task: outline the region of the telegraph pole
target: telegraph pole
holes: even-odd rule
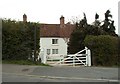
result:
[[[34,61],[36,61],[36,26],[35,24],[34,35]]]

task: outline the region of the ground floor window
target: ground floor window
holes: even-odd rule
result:
[[[50,49],[47,49],[47,55],[50,55]]]
[[[52,49],[52,54],[58,54],[58,49]]]

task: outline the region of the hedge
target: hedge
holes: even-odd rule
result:
[[[32,59],[32,53],[34,49],[34,46],[36,46],[36,50],[39,51],[39,46],[40,34],[39,23],[35,23],[31,22],[24,23],[19,21],[15,21],[10,19],[6,20],[8,19],[2,19],[2,60],[26,60],[31,57]],[[36,36],[36,45],[34,45],[35,43],[35,34]],[[35,32],[35,27],[36,29],[36,35]]]
[[[118,49],[119,51],[118,45],[119,47],[118,41],[118,37],[111,36],[107,35],[103,35],[95,36],[90,35],[86,36],[86,37],[84,41],[84,45],[88,47],[91,51],[92,57],[91,56],[92,62],[92,64],[96,66],[114,66],[119,64],[118,59]]]

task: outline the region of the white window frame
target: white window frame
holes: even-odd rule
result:
[[[58,49],[52,49],[52,54],[58,54],[58,52],[59,54]]]
[[[58,44],[58,39],[52,39],[52,44],[55,45],[53,44]]]
[[[47,53],[46,51],[47,55],[49,55],[51,54],[51,49],[47,49]]]

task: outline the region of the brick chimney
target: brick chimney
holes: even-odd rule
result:
[[[27,22],[27,15],[25,13],[23,16],[23,22]]]
[[[64,27],[64,17],[62,15],[60,18],[60,26],[61,28]]]

